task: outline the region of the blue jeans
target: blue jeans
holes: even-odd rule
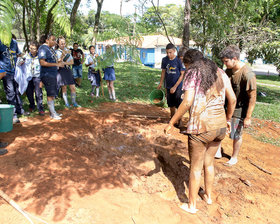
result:
[[[30,104],[29,103],[29,108],[33,110],[35,109],[34,94],[34,90],[35,92],[37,106],[37,108],[39,112],[44,111],[43,106],[43,97],[42,88],[40,88],[40,81],[41,81],[40,77],[33,77],[29,82],[26,92],[26,94]]]
[[[83,77],[82,76],[82,71],[83,73],[82,68],[82,64],[78,65],[73,65],[72,68],[74,79],[79,78]]]
[[[14,111],[14,115],[22,115],[24,112],[22,105],[22,100],[21,102],[20,94],[18,88],[18,84],[15,80],[13,75],[6,75],[6,76],[2,78],[3,82],[4,90],[6,95],[7,103],[15,106]]]

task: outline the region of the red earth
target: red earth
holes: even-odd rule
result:
[[[10,197],[26,212],[51,224],[149,224],[218,223],[225,224],[248,223],[256,224],[261,223],[276,224],[280,223],[279,211],[280,193],[280,147],[258,141],[250,133],[244,133],[244,141],[238,164],[232,167],[226,167],[222,164],[227,161],[232,151],[231,141],[227,136],[222,144],[224,158],[215,161],[216,169],[213,204],[208,205],[198,197],[198,212],[194,215],[185,212],[178,206],[188,200],[188,183],[189,161],[187,145],[187,136],[180,134],[178,129],[174,129],[168,137],[162,132],[168,121],[169,110],[151,105],[120,103],[105,103],[94,109],[81,108],[61,111],[64,118],[60,121],[53,121],[48,116],[42,117],[38,116],[21,120],[21,124],[16,124],[10,133],[0,133],[0,139],[9,143],[8,147],[9,153],[0,157],[1,170],[0,175],[0,190]],[[26,218],[1,198],[0,203],[0,224],[22,224],[29,223]],[[280,124],[253,119],[254,134],[263,134],[279,140]],[[257,168],[253,163],[273,174],[270,175]],[[33,218],[34,223],[43,223]],[[203,189],[203,179],[201,185]]]

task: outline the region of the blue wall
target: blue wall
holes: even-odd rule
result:
[[[140,59],[142,63],[143,64],[150,67],[154,67],[155,61],[155,49],[152,48],[146,49],[139,48],[140,52]]]

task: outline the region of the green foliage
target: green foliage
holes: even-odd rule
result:
[[[1,0],[0,3],[0,41],[4,44],[9,46],[10,42],[11,42],[12,34],[11,32],[12,28],[13,20],[15,16],[15,14],[12,2],[9,0]]]
[[[54,22],[55,22],[66,35],[66,36],[70,36],[71,32],[71,26],[69,17],[67,14],[65,6],[63,0],[59,0],[58,4],[56,5],[52,11],[53,17]],[[48,10],[55,4],[56,0],[48,0],[47,5],[48,5],[47,10]]]
[[[182,7],[174,4],[170,4],[168,5],[159,7],[158,10],[165,25],[168,33],[171,36],[182,37],[183,24],[184,18],[184,12]],[[147,9],[147,10],[140,19],[140,22],[137,23],[139,29],[141,29],[141,33],[149,34],[160,33],[165,34],[163,26],[158,17],[153,7]]]

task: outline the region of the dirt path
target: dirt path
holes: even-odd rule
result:
[[[216,162],[216,176],[214,186],[214,204],[208,207],[201,199],[198,203],[199,212],[195,215],[187,214],[178,207],[181,202],[187,202],[189,161],[186,143],[186,136],[182,135],[175,128],[171,136],[165,136],[162,131],[168,120],[168,110],[148,105],[117,103],[105,103],[93,111],[85,108],[62,111],[63,121],[52,121],[47,116],[30,118],[20,124],[14,126],[14,130],[9,133],[1,133],[0,138],[10,143],[8,147],[9,153],[0,157],[1,170],[0,175],[0,188],[28,212],[41,218],[50,224],[149,224],[218,223],[225,224],[248,223],[266,223],[275,224],[280,223],[279,213],[280,189],[279,152],[280,148],[272,145],[259,142],[246,133],[244,136],[244,143],[238,164],[233,167],[226,167],[222,165],[231,153],[231,141],[227,138],[223,141],[224,157]],[[28,223],[22,216],[3,200],[0,199],[0,223],[11,224],[23,224]],[[279,126],[268,126],[264,123],[260,131],[272,131],[274,136],[279,137]],[[247,158],[272,173],[272,175],[267,174],[250,164]],[[250,186],[245,185],[244,181],[250,182]]]

